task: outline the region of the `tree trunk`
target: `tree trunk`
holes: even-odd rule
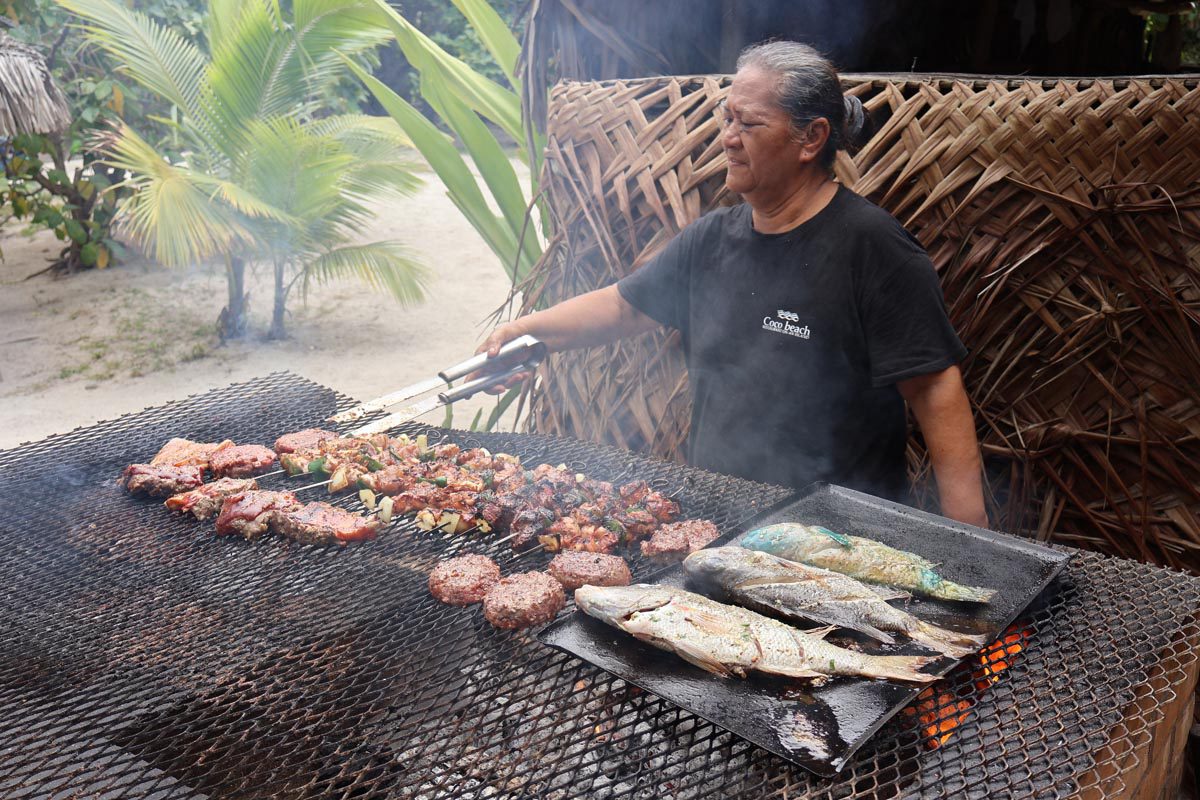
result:
[[[226,256],[228,299],[226,307],[222,309],[218,321],[218,330],[221,340],[241,338],[246,330],[246,309],[248,302],[248,296],[244,290],[244,279],[245,265],[242,258]]]
[[[272,339],[281,339],[286,338],[285,322],[286,300],[288,292],[284,282],[286,262],[276,261],[274,265],[274,301],[272,321],[268,336]]]

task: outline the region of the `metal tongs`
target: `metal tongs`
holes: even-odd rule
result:
[[[437,377],[425,380],[329,417],[327,421],[340,424],[356,421],[370,414],[444,387],[445,390],[352,431],[350,435],[361,436],[382,432],[443,406],[468,398],[487,388],[500,384],[521,373],[534,370],[547,355],[546,345],[533,337],[527,335],[516,338],[504,345],[494,358],[482,353],[438,373]],[[453,382],[474,372],[480,372],[481,376],[456,388],[449,388]]]

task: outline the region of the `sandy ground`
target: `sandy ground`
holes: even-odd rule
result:
[[[383,205],[363,240],[398,239],[432,272],[426,301],[408,308],[354,280],[313,287],[305,304],[298,297],[289,302],[288,340],[266,341],[272,299],[268,269],[259,270],[249,279],[251,331],[245,342],[220,345],[213,325],[227,298],[223,270],[214,265],[171,271],[141,260],[56,280],[44,274],[30,279],[60,247],[57,239],[45,232],[30,237],[11,227],[0,231],[0,443],[0,450],[279,370],[290,371],[362,400],[375,397],[425,378],[471,355],[490,326],[486,318],[506,301],[511,286],[496,258],[452,204],[434,175],[425,174],[425,184],[415,195]],[[454,406],[454,427],[468,427],[478,408],[493,409],[496,399],[482,395]],[[441,411],[421,418],[440,425]]]

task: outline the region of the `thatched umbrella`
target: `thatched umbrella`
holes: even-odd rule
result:
[[[0,30],[0,138],[26,133],[50,133],[65,129],[71,122],[66,99],[54,83],[42,55],[35,48],[17,41]]]

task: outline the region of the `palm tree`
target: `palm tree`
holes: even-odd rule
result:
[[[229,295],[220,323],[222,336],[238,336],[245,330],[244,264],[255,259],[274,268],[274,309],[270,336],[283,336],[287,296],[297,284],[304,291],[311,281],[353,275],[407,303],[422,299],[425,271],[406,256],[399,242],[356,243],[357,237],[372,216],[369,203],[391,192],[409,192],[418,184],[407,158],[412,142],[393,121],[352,114],[323,116],[320,100],[353,62],[389,38],[370,0],[294,0],[288,5],[269,0],[209,0],[205,36],[208,52],[117,0],[59,0],[60,4],[85,20],[88,38],[112,57],[120,71],[169,103],[178,111],[178,121],[171,123],[185,157],[172,160],[124,124],[108,132],[95,143],[110,164],[129,172],[125,185],[134,191],[119,211],[119,229],[166,266],[185,265],[216,256],[225,262]]]

